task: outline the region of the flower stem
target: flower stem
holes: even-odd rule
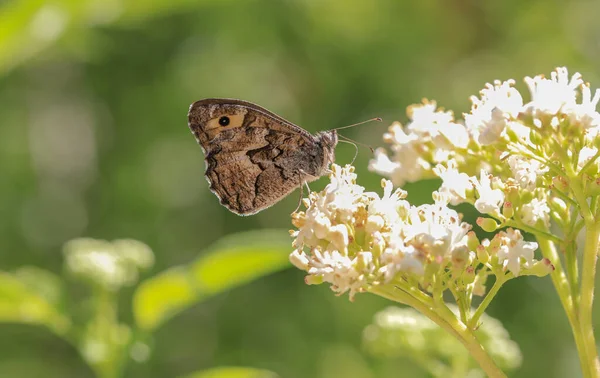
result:
[[[496,275],[496,280],[494,284],[478,307],[467,325],[469,329],[474,330],[477,328],[479,319],[483,314],[492,300],[498,292],[501,287],[506,281],[506,276],[502,274]]]
[[[538,238],[537,241],[544,257],[548,258],[555,265],[555,270],[550,275],[554,286],[556,290],[571,327],[577,348],[581,366],[584,377],[591,377],[587,363],[588,359],[587,347],[583,339],[578,314],[578,307],[575,300],[571,295],[571,290],[569,282],[564,272],[559,256],[553,243],[546,239]]]
[[[477,362],[483,371],[491,378],[506,378],[504,372],[499,368],[483,348],[473,333],[446,307],[451,316],[449,316],[447,312],[439,313],[429,306],[420,301],[407,292],[401,289],[389,289],[379,286],[375,286],[368,290],[372,293],[381,296],[396,302],[407,304],[423,314],[454,336],[466,347],[470,354]]]
[[[510,219],[504,222],[504,226],[514,227],[533,234],[536,238],[541,237],[546,238],[553,241],[557,243],[562,243],[563,241],[561,238],[539,229],[528,225],[521,221]]]
[[[585,223],[585,242],[583,254],[580,295],[578,313],[579,328],[572,330],[580,333],[581,340],[576,341],[580,354],[582,351],[581,347],[586,350],[583,357],[587,360],[582,361],[582,368],[584,371],[584,375],[596,378],[600,377],[600,365],[593,331],[592,312],[594,293],[596,267],[600,235],[600,221],[597,221],[597,214],[593,213],[589,205],[580,180],[577,174],[569,164],[563,150],[558,152],[563,163],[571,191],[579,206],[580,211]],[[596,206],[595,200],[591,203]]]
[[[600,364],[598,357],[593,329],[592,314],[597,259],[600,234],[600,221],[596,221],[591,224],[586,224],[585,247],[584,245],[581,281],[579,319],[583,341],[585,342],[587,351],[587,365],[591,371],[593,377],[600,377]]]

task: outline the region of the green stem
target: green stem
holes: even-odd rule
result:
[[[466,324],[468,320],[468,318],[470,314],[470,309],[467,305],[465,299],[465,295],[459,295],[463,293],[464,292],[458,292],[453,285],[449,285],[448,288],[452,294],[458,307],[460,315],[461,321]]]
[[[593,329],[592,313],[594,294],[595,279],[600,233],[600,221],[590,224],[586,224],[585,246],[584,247],[582,267],[580,298],[579,319],[583,340],[585,342],[587,351],[587,365],[591,371],[593,377],[600,377],[600,364],[598,357]]]
[[[579,275],[577,257],[577,247],[575,241],[573,240],[566,245],[565,252],[565,261],[567,272],[567,277],[571,291],[571,296],[573,299],[575,308],[579,308],[579,301],[580,295],[579,288]]]
[[[457,318],[446,306],[446,310],[453,316],[447,316],[448,314],[442,310],[445,316],[443,316],[431,307],[420,301],[407,292],[399,289],[389,289],[379,286],[370,288],[370,292],[396,302],[404,303],[409,305],[426,316],[454,336],[466,347],[470,354],[477,362],[483,371],[491,378],[507,378],[504,373],[495,363],[483,348],[473,333],[462,323]]]
[[[584,356],[587,360],[582,363],[582,368],[588,376],[596,378],[600,377],[600,365],[593,331],[592,312],[597,258],[600,233],[600,222],[596,221],[596,217],[589,205],[588,206],[587,198],[581,185],[581,181],[574,169],[568,164],[569,160],[565,152],[559,148],[557,152],[562,161],[571,190],[577,202],[586,227],[581,277],[581,283],[578,314],[579,328],[574,330],[574,332],[580,332],[582,346],[585,350]],[[593,201],[594,206],[597,204]]]
[[[551,240],[556,243],[562,243],[563,241],[562,239],[556,236],[544,231],[534,227],[526,225],[527,224],[517,220],[509,219],[504,222],[504,225],[517,228],[530,233],[539,238],[545,238]]]
[[[478,307],[467,325],[469,329],[474,330],[477,328],[479,319],[483,314],[501,287],[507,280],[506,275],[496,275],[496,280],[494,284]]]
[[[598,151],[581,169],[578,174],[579,177],[582,177],[586,170],[592,166],[592,164],[594,164],[600,155],[600,150],[598,150]]]
[[[559,256],[553,243],[545,239],[538,239],[538,244],[544,257],[549,259],[553,263],[555,270],[550,276],[571,327],[575,341],[584,378],[590,377],[589,369],[586,364],[588,360],[587,348],[583,340],[578,314],[578,307],[571,294],[572,291],[568,280],[564,272]]]

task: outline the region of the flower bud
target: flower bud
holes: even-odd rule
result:
[[[559,224],[563,225],[567,225],[570,223],[571,217],[569,210],[566,203],[560,198],[556,197],[552,197],[549,202],[549,206],[552,211],[552,216]]]
[[[505,218],[509,219],[513,217],[514,213],[514,209],[512,205],[512,203],[507,201],[508,202],[505,202],[503,207],[502,209],[502,213]]]
[[[479,296],[484,296],[486,292],[486,288],[485,284],[489,275],[489,270],[487,269],[480,269],[477,273],[475,277],[473,288],[473,294]]]
[[[467,246],[470,251],[475,251],[480,244],[479,238],[478,240],[476,233],[473,231],[469,231],[467,234]]]
[[[533,200],[534,196],[534,195],[531,191],[527,190],[523,190],[522,189],[520,198],[521,202],[522,203],[526,204],[531,202]]]
[[[553,186],[557,189],[562,192],[567,192],[569,188],[568,185],[567,179],[561,176],[554,176],[552,179]]]
[[[470,253],[467,247],[464,245],[454,249],[452,252],[452,262],[454,266],[454,268],[457,268],[462,269],[462,268],[465,264],[469,262],[469,257]]]
[[[306,255],[297,249],[290,254],[289,258],[291,263],[296,267],[302,270],[308,270],[309,264],[309,260]]]
[[[523,269],[522,275],[534,275],[538,277],[543,277],[551,273],[556,269],[549,259],[544,258],[541,260],[536,262],[529,268]]]
[[[464,271],[462,275],[462,280],[464,285],[468,285],[473,283],[475,281],[476,277],[475,272],[475,268],[472,266],[468,266]]]
[[[488,262],[490,257],[486,247],[482,245],[480,245],[476,248],[476,252],[478,260],[482,263],[485,264]]]
[[[488,218],[478,217],[476,222],[478,226],[480,226],[484,231],[489,232],[494,232],[499,226],[497,222],[493,219],[492,218]]]
[[[595,196],[600,195],[600,178],[597,178],[588,183],[588,184],[586,188],[586,195],[589,196]]]
[[[537,146],[544,144],[545,139],[544,139],[540,133],[533,129],[531,129],[530,134],[529,136],[532,143]]]
[[[514,209],[520,205],[521,203],[519,190],[517,186],[511,186],[507,188],[506,198],[506,202],[510,202],[512,207]]]
[[[331,227],[328,236],[328,240],[335,246],[336,250],[345,252],[349,242],[348,232],[348,228],[343,224],[339,224]]]
[[[372,253],[368,252],[359,252],[357,256],[357,260],[356,269],[359,273],[363,271],[368,270],[369,266],[371,266],[373,261],[373,257]]]

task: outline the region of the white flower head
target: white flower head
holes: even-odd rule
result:
[[[534,226],[541,220],[545,227],[549,227],[550,217],[550,209],[545,199],[534,198],[528,203],[523,205],[521,209],[522,215],[522,220],[526,225]]]
[[[542,74],[532,78],[527,76],[525,79],[531,93],[531,101],[524,106],[524,113],[539,119],[549,116],[554,116],[564,110],[572,109],[576,106],[577,90],[583,83],[580,73],[576,73],[570,78],[566,67],[560,67],[551,73],[551,79],[546,79]]]
[[[449,204],[456,205],[467,201],[467,192],[473,189],[473,184],[470,178],[467,174],[459,172],[457,167],[458,165],[454,159],[448,161],[447,168],[440,164],[438,164],[433,170],[436,175],[442,179],[442,184],[439,190],[439,192],[443,194],[447,193],[449,196]]]
[[[407,201],[403,200],[407,195],[406,191],[399,189],[393,190],[393,185],[391,181],[382,179],[381,183],[384,193],[380,199],[375,193],[372,201],[369,205],[368,210],[369,215],[381,215],[387,223],[393,223],[399,220],[400,213],[405,213],[410,206]]]
[[[503,266],[506,269],[510,271],[516,276],[518,276],[522,267],[530,268],[533,265],[534,251],[538,248],[538,244],[534,242],[525,242],[519,230],[508,229],[501,232],[496,235],[500,242],[500,246],[497,254],[499,261]]]
[[[424,172],[429,169],[429,165],[419,154],[417,150],[420,142],[417,134],[411,132],[406,133],[399,122],[394,122],[389,128],[387,133],[384,134],[384,141],[391,144],[391,149],[393,154],[391,160],[384,148],[378,148],[375,152],[374,157],[369,164],[369,169],[391,179],[395,185],[401,186],[406,182],[411,182],[416,181],[422,177]]]
[[[503,133],[509,121],[517,116],[523,105],[523,100],[519,92],[513,87],[515,83],[513,79],[504,82],[494,81],[493,85],[488,83],[484,89],[480,91],[481,98],[471,97],[472,105],[471,112],[464,115],[466,126],[476,140],[483,145],[488,145],[497,141]]]
[[[536,183],[538,176],[542,175],[548,172],[549,168],[536,160],[524,158],[524,157],[516,155],[512,155],[508,157],[507,161],[513,174],[514,178],[521,188],[533,191],[536,187]]]
[[[139,270],[148,268],[154,263],[154,257],[149,247],[139,241],[128,239],[117,240],[112,242],[88,238],[78,238],[67,242],[63,248],[67,270],[75,275],[111,290],[117,290],[124,286],[133,285],[138,279]]]
[[[580,104],[574,104],[567,112],[569,120],[572,124],[578,124],[584,129],[597,128],[600,124],[600,114],[596,111],[600,98],[600,89],[596,89],[593,98],[591,95],[591,90],[588,84],[583,84],[581,87],[582,98]]]
[[[296,239],[293,244],[296,249],[290,254],[290,261],[297,267],[307,272],[307,283],[329,282],[333,290],[339,294],[349,292],[351,298],[356,294],[368,290],[371,286],[389,283],[399,275],[409,275],[417,279],[423,279],[426,265],[433,260],[438,264],[450,263],[455,251],[466,249],[467,236],[470,226],[463,222],[457,212],[447,207],[447,203],[440,198],[432,205],[412,206],[405,200],[406,192],[399,189],[393,190],[393,184],[387,180],[382,180],[383,196],[364,190],[356,185],[351,166],[341,167],[333,165],[330,184],[321,192],[310,194],[307,211],[294,214],[293,221],[298,230],[291,233]],[[353,205],[343,207],[343,217],[337,203],[348,203]],[[351,200],[343,200],[338,196],[351,197]]]
[[[474,177],[470,177],[478,195],[478,199],[476,200],[474,205],[478,211],[484,214],[496,214],[500,212],[500,208],[504,201],[505,196],[502,190],[493,187],[495,183],[499,183],[499,179],[492,176],[482,169],[480,175],[480,180]]]
[[[369,162],[369,169],[391,179],[395,186],[401,186],[405,183],[419,180],[431,173],[433,163],[444,162],[452,158],[456,153],[456,149],[466,149],[471,138],[465,126],[454,122],[453,112],[438,110],[435,102],[424,100],[423,103],[410,106],[407,111],[411,121],[403,128],[401,124],[397,122],[393,123],[384,135],[384,141],[390,144],[391,156],[383,149],[376,149],[374,158]]]

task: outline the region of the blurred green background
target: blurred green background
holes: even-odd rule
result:
[[[229,213],[207,189],[202,153],[188,129],[186,116],[189,103],[207,97],[233,97],[255,102],[314,132],[381,116],[386,122],[346,130],[346,136],[374,146],[382,145],[381,136],[392,120],[406,121],[405,107],[427,97],[459,114],[470,109],[469,96],[477,94],[486,81],[514,78],[523,90],[522,76],[545,73],[562,64],[579,73],[596,88],[600,83],[600,1],[502,0],[343,1],[327,0],[65,0],[61,1],[5,0],[0,4],[0,270],[11,271],[27,264],[63,274],[62,244],[81,235],[104,239],[133,238],[147,243],[155,252],[156,264],[144,277],[196,259],[207,246],[226,235],[252,229],[281,228],[283,236],[291,226],[289,215],[297,204],[297,193],[257,216],[243,218]],[[335,297],[326,286],[305,286],[302,271],[288,269],[214,297],[169,320],[153,336],[151,357],[144,363],[129,363],[125,377],[172,377],[217,366],[249,366],[271,370],[283,377],[417,377],[426,375],[408,360],[380,360],[361,351],[361,331],[388,302],[373,296],[359,295],[353,304],[345,297]],[[575,377],[579,370],[572,337],[549,278],[510,280],[488,312],[501,320],[524,354],[524,365],[513,377]],[[92,373],[72,346],[42,327],[0,322],[0,377],[93,377]],[[378,191],[380,178],[365,169],[371,153],[362,148],[356,163],[360,184]],[[427,202],[435,182],[407,186],[411,203]],[[131,288],[121,292],[120,315],[124,322],[132,323]],[[355,149],[342,143],[337,150],[338,163],[350,162]],[[326,180],[320,180],[310,188],[320,189]]]

